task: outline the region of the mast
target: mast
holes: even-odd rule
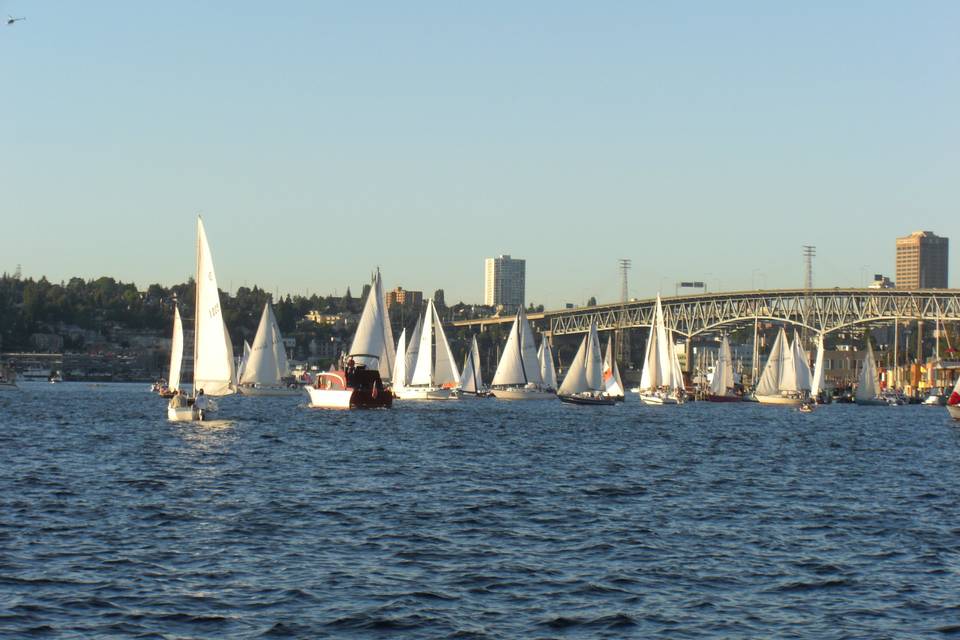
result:
[[[196,382],[196,374],[197,368],[199,313],[200,253],[200,226],[202,223],[202,218],[198,215],[196,239],[195,240],[195,260],[196,264],[195,271],[194,326],[193,347],[193,364],[192,394],[195,398],[197,393]]]

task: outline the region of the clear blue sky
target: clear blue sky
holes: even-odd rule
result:
[[[139,284],[180,282],[193,273],[195,213],[205,217],[221,287],[255,283],[284,292],[358,291],[374,265],[381,265],[386,287],[446,291],[448,301],[482,301],[483,258],[505,252],[527,260],[527,300],[548,305],[619,298],[617,258],[632,258],[631,296],[671,293],[677,280],[705,279],[711,289],[801,286],[801,244],[816,244],[815,285],[858,286],[864,274],[894,272],[894,237],[924,228],[952,238],[951,283],[956,283],[960,245],[960,2],[479,2],[97,2],[0,0],[0,11],[28,19],[0,30],[0,269],[51,278],[112,276]]]

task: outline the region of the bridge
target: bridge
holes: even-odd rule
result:
[[[777,322],[825,334],[859,325],[910,320],[917,321],[960,322],[960,289],[818,289],[766,290],[688,295],[661,298],[667,329],[687,339],[759,321]],[[636,329],[650,327],[655,302],[655,298],[625,302],[528,314],[528,318],[546,334],[554,336],[583,333],[589,330],[591,322],[595,321],[599,330]],[[513,316],[503,316],[453,322],[454,327],[480,328],[513,321]]]

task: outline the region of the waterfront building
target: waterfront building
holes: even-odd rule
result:
[[[917,231],[908,236],[896,238],[896,287],[904,289],[939,288],[948,288],[948,239],[927,231]]]
[[[869,284],[868,288],[873,289],[886,289],[895,288],[894,282],[891,281],[888,277],[881,274],[875,274],[873,281]]]
[[[501,255],[495,258],[489,258],[485,259],[484,304],[490,306],[501,307],[510,312],[523,305],[525,301],[525,259],[513,259],[508,255]]]

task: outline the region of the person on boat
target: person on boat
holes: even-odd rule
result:
[[[171,408],[182,408],[187,406],[187,402],[185,397],[181,393],[178,389],[171,398],[168,406]]]
[[[196,397],[194,401],[194,405],[198,411],[203,411],[209,408],[209,401],[207,397],[204,393],[204,389],[199,389]]]

